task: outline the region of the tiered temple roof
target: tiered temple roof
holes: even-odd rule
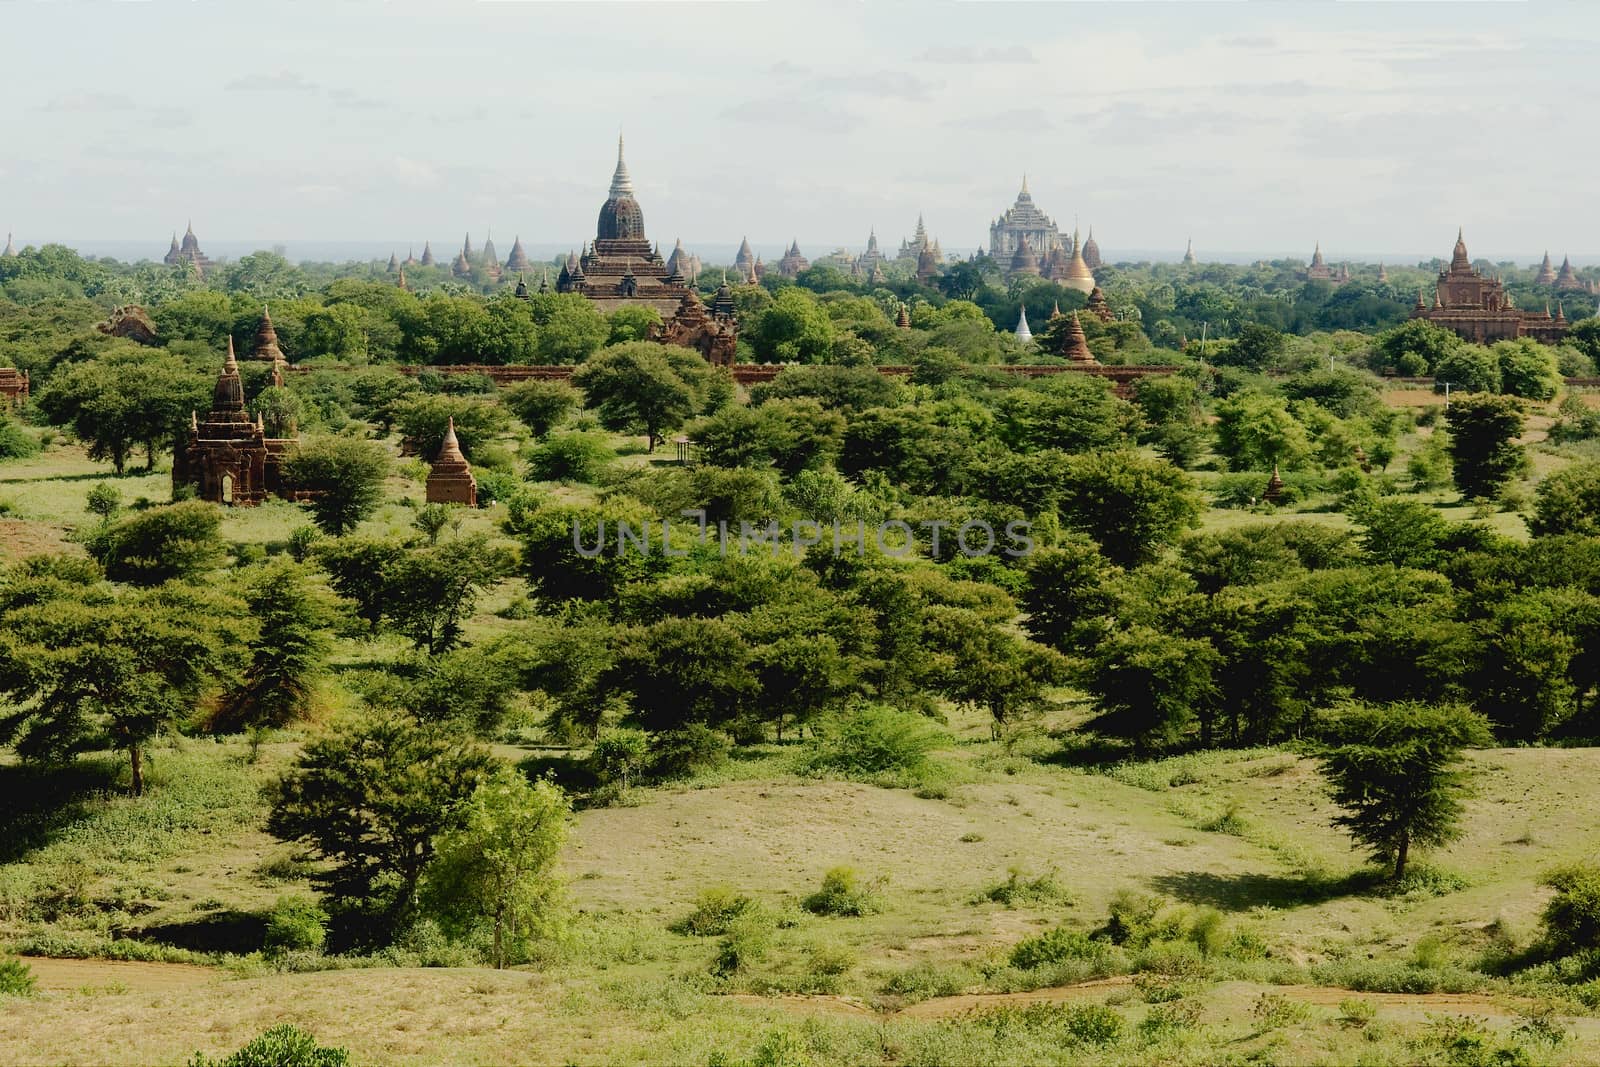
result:
[[[990,233],[990,250],[993,257],[1003,262],[1014,255],[1025,238],[1034,250],[1044,250],[1048,253],[1060,240],[1062,236],[1054,220],[1037,207],[1030,194],[1025,175],[1020,190],[1013,205],[1001,216],[992,222]]]
[[[1453,249],[1450,266],[1438,275],[1433,306],[1427,307],[1420,292],[1410,318],[1422,318],[1453,331],[1466,340],[1482,343],[1527,336],[1546,343],[1553,343],[1566,334],[1567,324],[1560,319],[1551,317],[1547,309],[1541,313],[1517,309],[1498,278],[1488,278],[1472,267],[1462,233],[1458,230],[1458,239]]]
[[[1102,291],[1096,285],[1088,295],[1087,307],[1091,314],[1104,323],[1113,321],[1113,313]]]
[[[1098,270],[1102,265],[1101,255],[1093,233],[1093,229],[1091,224],[1087,238],[1082,248],[1082,257],[1087,266],[1092,270]]]
[[[1009,273],[1013,275],[1025,275],[1038,276],[1041,272],[1039,261],[1031,245],[1027,234],[1022,234],[1010,259],[1009,268]]]
[[[187,225],[185,234],[180,245],[175,233],[172,246],[164,257],[163,262],[168,265],[192,264],[201,275],[214,265],[212,260],[205,256],[201,250],[191,222]]]
[[[482,253],[482,263],[486,272],[493,280],[498,281],[502,276],[502,269],[491,235],[486,233],[486,241]]]
[[[1306,279],[1332,280],[1334,276],[1333,271],[1327,266],[1323,255],[1320,249],[1320,242],[1317,242],[1311,262],[1305,274]]]
[[[278,338],[267,307],[263,305],[263,313],[256,334],[251,358],[259,361],[270,362],[276,366],[287,362],[280,347]]]
[[[1557,279],[1548,250],[1546,250],[1535,281],[1536,285],[1554,285]]]
[[[431,250],[431,242],[425,241],[424,251],[420,261],[420,265],[425,266],[432,266],[436,265],[436,260]]]
[[[396,253],[392,252],[386,266],[386,273],[395,273],[399,267],[399,262]]]
[[[876,266],[884,262],[885,258],[879,249],[878,243],[874,229],[870,233],[866,251],[855,260],[855,267],[863,273],[870,274]]]
[[[1066,358],[1077,364],[1093,364],[1098,362],[1089,347],[1077,312],[1075,310],[1070,316],[1063,353]]]
[[[212,408],[203,421],[193,413],[188,438],[175,449],[172,477],[174,487],[193,486],[200,500],[243,506],[259,504],[269,492],[288,496],[279,471],[292,439],[267,437],[261,419],[252,421],[247,411],[232,338],[229,338],[226,361],[214,388]]]
[[[1557,274],[1554,284],[1556,290],[1587,291],[1589,287],[1577,276],[1568,256],[1564,256],[1563,262]]]
[[[793,278],[810,267],[810,263],[799,250],[796,238],[778,263],[778,270],[780,277]]]

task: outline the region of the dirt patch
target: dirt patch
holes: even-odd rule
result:
[[[870,1006],[855,998],[837,995],[805,994],[793,994],[777,996],[765,996],[753,994],[728,994],[725,999],[732,1002],[753,1006],[776,1007],[802,1014],[819,1015],[871,1016],[877,1014]]]
[[[931,1019],[946,1018],[1003,1006],[1023,1006],[1036,1003],[1056,1003],[1095,999],[1119,988],[1131,985],[1131,976],[1117,976],[1067,986],[1012,993],[982,994],[967,994],[929,999],[905,1007],[895,1014],[903,1017]]]
[[[98,989],[121,987],[132,993],[165,992],[190,988],[226,979],[225,973],[214,968],[186,964],[78,959],[30,958],[25,959],[41,989],[48,992],[72,992],[86,987]]]
[[[0,558],[11,558],[20,559],[35,555],[81,550],[65,540],[66,528],[55,525],[17,520],[0,520]]]

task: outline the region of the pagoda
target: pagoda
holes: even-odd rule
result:
[[[1070,316],[1067,325],[1066,335],[1062,355],[1075,364],[1085,365],[1098,363],[1089,347],[1077,312],[1075,310]]]
[[[1376,281],[1380,284],[1387,284],[1390,280],[1385,264],[1380,261]]]
[[[1414,319],[1424,319],[1451,330],[1466,340],[1482,344],[1528,336],[1543,343],[1556,343],[1568,332],[1564,317],[1551,318],[1548,309],[1538,313],[1516,308],[1499,279],[1488,278],[1472,266],[1462,234],[1459,230],[1449,267],[1438,275],[1432,307],[1427,306],[1421,292],[1409,316]]]
[[[1583,281],[1577,277],[1576,273],[1570,262],[1570,257],[1564,256],[1563,262],[1554,281],[1554,287],[1559,291],[1584,291],[1588,288]]]
[[[476,507],[476,481],[469,464],[461,450],[451,417],[439,453],[433,461],[426,480],[425,499],[427,503],[454,504]]]
[[[570,253],[556,280],[556,292],[582,295],[607,315],[623,306],[645,306],[655,308],[663,322],[652,330],[652,340],[694,347],[709,360],[732,363],[737,330],[732,297],[724,277],[708,317],[716,328],[708,328],[700,316],[705,310],[691,290],[685,280],[684,267],[696,273],[699,265],[691,259],[687,265],[674,249],[675,266],[670,266],[646,237],[642,215],[625,162],[623,140],[619,136],[617,161],[607,198],[598,214],[596,239],[579,256]]]
[[[1025,175],[1020,190],[1013,205],[990,225],[990,252],[995,259],[1001,260],[1014,255],[1025,239],[1036,250],[1045,250],[1047,254],[1057,244],[1061,242],[1062,236],[1055,222],[1038,208],[1031,196]]]
[[[919,259],[921,254],[931,243],[928,237],[923,217],[920,213],[913,237],[908,241],[903,238],[897,254],[896,259],[900,261],[910,261],[914,263]]]
[[[935,245],[924,244],[917,258],[915,273],[918,282],[926,286],[939,271],[939,258]]]
[[[251,420],[246,408],[233,342],[230,336],[225,364],[214,388],[212,408],[204,421],[192,414],[188,437],[175,448],[172,475],[174,490],[191,485],[199,499],[236,506],[253,506],[262,502],[269,493],[293,499],[298,497],[284,486],[281,473],[282,462],[295,442],[292,438],[267,438],[261,419]]]
[[[1096,286],[1088,293],[1087,308],[1099,321],[1107,323],[1113,321],[1113,313],[1102,291]]]
[[[399,262],[396,253],[392,252],[389,258],[385,269],[386,273],[395,273],[399,267]]]
[[[193,231],[192,222],[186,227],[186,232],[180,245],[175,233],[171,247],[162,260],[167,265],[172,266],[192,264],[201,276],[214,265],[212,260],[205,256],[199,246],[197,238]]]
[[[520,235],[516,235],[513,246],[505,265],[505,271],[511,271],[524,272],[530,269],[531,265],[520,240]]]
[[[17,254],[13,244],[13,236],[9,231],[7,235],[7,240],[3,250],[0,250],[0,258],[16,258]]]
[[[1534,281],[1535,285],[1554,286],[1557,280],[1557,276],[1553,267],[1548,250],[1546,250],[1538,272]]]
[[[1056,279],[1065,287],[1088,294],[1096,288],[1094,275],[1086,263],[1082,252],[1082,248],[1075,231],[1073,235],[1073,253],[1063,275]]]
[[[1033,336],[1026,317],[1025,304],[1021,309],[1018,323],[1015,329],[1014,334],[1018,342],[1025,345],[1033,343]]]
[[[801,253],[798,247],[797,238],[777,264],[779,276],[787,278],[793,278],[810,267],[810,263]]]
[[[1023,275],[1038,276],[1042,273],[1037,256],[1032,249],[1027,235],[1023,233],[1010,259],[1009,275],[1016,276]]]
[[[735,258],[734,265],[737,272],[744,276],[746,282],[752,284],[756,281],[755,258],[747,237],[744,237]]]
[[[263,305],[263,313],[258,326],[252,351],[251,359],[271,363],[276,367],[287,362],[279,344],[279,340],[269,314],[267,307]]]
[[[420,265],[425,266],[435,266],[437,261],[431,250],[431,242],[425,241],[424,251],[420,260]]]
[[[502,269],[491,235],[486,235],[486,241],[481,256],[482,264],[488,276],[494,281],[498,282],[502,277]]]
[[[1189,239],[1186,247],[1186,251],[1182,259],[1182,264],[1191,266],[1196,264],[1197,260],[1192,247],[1192,239]]]
[[[912,327],[912,323],[908,307],[903,301],[899,306],[895,321],[896,328],[909,331]]]
[[[869,234],[866,251],[854,261],[854,265],[860,272],[870,275],[873,270],[886,260],[879,248],[874,229]]]
[[[1317,242],[1311,262],[1304,276],[1308,280],[1320,280],[1331,281],[1335,279],[1334,273],[1327,265],[1320,249],[1320,242]]]
[[[690,257],[683,247],[681,238],[677,238],[674,248],[667,261],[668,276],[674,276],[692,283],[695,273]]]
[[[1095,239],[1091,225],[1087,238],[1081,250],[1082,258],[1087,266],[1092,270],[1101,269],[1102,261],[1099,248]]]

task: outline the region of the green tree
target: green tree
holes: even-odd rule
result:
[[[583,362],[599,350],[610,336],[610,326],[605,317],[590,300],[579,294],[533,294],[528,303],[532,317],[537,327],[536,362],[543,364],[574,364]]]
[[[283,475],[286,482],[297,490],[311,494],[308,504],[316,525],[330,535],[343,536],[376,510],[383,497],[383,483],[389,471],[390,461],[384,449],[374,442],[348,437],[324,436],[307,439],[295,448],[284,464]]]
[[[56,761],[96,747],[127,753],[132,794],[144,793],[143,751],[151,741],[189,719],[204,686],[227,668],[230,648],[225,621],[238,613],[237,605],[190,587],[171,585],[115,596],[96,588],[55,589],[56,594],[20,605],[0,617],[0,692],[13,706],[0,717],[0,741],[14,745],[17,754],[27,760]]]
[[[789,287],[778,293],[771,305],[757,315],[746,332],[757,359],[762,362],[807,363],[823,363],[831,359],[834,337],[833,322],[810,293],[798,287]]]
[[[284,387],[271,387],[261,391],[250,404],[251,413],[260,417],[264,425],[266,436],[274,438],[292,438],[297,431],[304,412],[304,406],[297,394]]]
[[[552,435],[528,453],[528,478],[533,481],[551,481],[599,484],[603,482],[617,457],[604,434],[586,432],[570,432]]]
[[[545,780],[531,784],[517,772],[503,767],[482,781],[455,814],[454,825],[437,837],[434,856],[424,872],[421,897],[428,912],[440,916],[447,931],[463,935],[485,921],[492,929],[494,966],[502,969],[509,960],[525,958],[525,945],[530,939],[553,932],[558,924],[561,896],[555,869],[571,809],[561,789]]]
[[[1111,451],[1071,457],[1059,507],[1064,524],[1093,538],[1110,561],[1126,567],[1151,560],[1161,547],[1175,539],[1181,531],[1195,524],[1202,506],[1188,476],[1168,462],[1131,452]]]
[[[1443,846],[1459,836],[1465,776],[1459,768],[1463,748],[1490,743],[1489,727],[1481,715],[1461,707],[1404,703],[1386,706],[1350,704],[1340,710],[1329,730],[1331,748],[1322,756],[1321,765],[1335,802],[1346,811],[1334,821],[1369,849],[1375,861],[1392,865],[1395,880],[1403,879],[1412,847]]]
[[[1237,366],[1252,370],[1263,370],[1277,362],[1285,350],[1286,340],[1281,332],[1267,325],[1256,323],[1247,323],[1240,328],[1236,337],[1228,344],[1219,349],[1212,358],[1212,362],[1224,366]]]
[[[1227,460],[1230,471],[1265,471],[1276,465],[1293,468],[1303,464],[1309,451],[1304,427],[1289,411],[1282,398],[1251,392],[1239,392],[1217,404],[1215,430],[1217,451]]]
[[[369,633],[376,634],[381,624],[389,590],[388,572],[391,565],[405,553],[406,548],[400,541],[382,538],[347,537],[335,541],[319,543],[313,550],[316,561],[330,575],[330,583],[338,594],[355,605],[355,614],[368,625]]]
[[[88,444],[90,459],[110,461],[118,474],[123,473],[129,456],[138,447],[145,448],[147,469],[153,466],[157,452],[170,446],[180,429],[187,425],[193,411],[209,409],[211,381],[177,356],[151,353],[128,342],[118,342],[124,346],[53,376],[38,397],[39,407],[54,425],[71,425],[77,436]]]
[[[1202,731],[1202,744],[1210,743],[1216,693],[1214,675],[1220,664],[1217,652],[1208,641],[1169,635],[1139,624],[1105,638],[1095,649],[1083,674],[1082,684],[1094,698],[1109,732],[1132,739],[1141,751],[1161,751],[1179,746],[1198,723]]]
[[[1590,537],[1600,537],[1600,462],[1591,460],[1577,463],[1548,475],[1535,489],[1534,514],[1528,521],[1530,532],[1537,537],[1573,534]]]
[[[192,580],[215,568],[223,560],[224,548],[220,534],[221,510],[214,505],[199,501],[185,501],[129,515],[90,533],[85,539],[85,546],[102,564],[112,579],[150,587],[175,579]]]
[[[509,421],[506,409],[492,399],[442,394],[420,394],[402,398],[391,405],[395,426],[417,454],[430,461],[437,457],[448,428],[453,423],[458,441],[464,455],[471,460],[476,451],[507,430]]]
[[[440,544],[410,549],[389,562],[384,571],[383,613],[397,631],[412,639],[416,647],[434,655],[458,645],[462,636],[462,622],[472,614],[479,596],[498,582],[512,567],[512,556],[506,549],[491,544],[481,533]]]
[[[1399,374],[1409,376],[1425,376],[1431,374],[1444,358],[1463,344],[1460,338],[1451,331],[1422,319],[1414,319],[1386,331],[1375,338],[1373,346],[1377,368],[1394,368]]]
[[[989,711],[993,735],[997,738],[1018,721],[1043,708],[1046,689],[1064,679],[1065,660],[1055,651],[1018,637],[965,607],[936,606],[926,609],[923,626],[924,642],[934,653],[933,686],[950,700]]]
[[[1498,342],[1491,348],[1499,363],[1502,390],[1506,393],[1527,399],[1542,401],[1552,399],[1560,389],[1563,379],[1555,354],[1551,347],[1527,337]]]
[[[632,713],[642,727],[652,731],[674,730],[692,723],[720,726],[734,722],[746,711],[757,694],[757,682],[749,667],[752,653],[730,622],[711,618],[671,618],[627,632],[620,638],[615,661],[602,681],[603,688],[629,694]]]
[[[420,724],[403,714],[375,710],[308,742],[293,768],[279,782],[268,821],[268,831],[282,840],[300,842],[329,866],[317,877],[336,905],[354,920],[353,939],[376,943],[394,935],[417,902],[417,886],[434,853],[435,839],[455,824],[456,812],[494,768],[496,760],[475,743],[444,726]]]
[[[587,406],[596,410],[603,425],[615,431],[646,434],[648,451],[653,451],[665,434],[681,426],[705,407],[705,380],[680,358],[675,362],[668,347],[648,342],[631,342],[610,348],[581,367],[573,379],[585,394]]]
[[[652,330],[661,324],[661,315],[656,309],[647,305],[628,305],[619,308],[608,317],[609,335],[606,344],[611,345],[632,341],[650,341]]]
[[[1516,441],[1523,429],[1523,414],[1520,404],[1513,398],[1482,394],[1454,397],[1446,414],[1450,434],[1449,449],[1453,464],[1454,481],[1462,496],[1470,499],[1493,497],[1508,482],[1527,467],[1526,450]]]
[[[524,423],[537,438],[544,438],[582,404],[582,395],[566,381],[536,380],[524,381],[501,392],[501,400],[512,413]]]
[[[1434,376],[1440,385],[1448,383],[1453,391],[1463,393],[1499,393],[1502,388],[1501,362],[1495,353],[1484,346],[1473,344],[1461,344],[1444,355],[1433,368]]]
[[[1115,600],[1110,585],[1117,572],[1086,537],[1063,538],[1057,546],[1034,552],[1025,562],[1026,583],[1021,594],[1022,607],[1027,614],[1023,626],[1035,640],[1064,652],[1073,652],[1081,645],[1097,640],[1105,620],[1112,614]]]
[[[895,383],[873,367],[805,366],[791,366],[783,369],[774,380],[751,388],[752,404],[761,405],[773,399],[807,397],[818,400],[825,407],[847,413],[856,412],[893,403],[898,391]]]
[[[326,630],[333,618],[325,594],[312,585],[301,567],[283,560],[264,567],[245,587],[244,600],[249,616],[259,628],[247,645],[249,661],[236,684],[225,693],[218,708],[217,725],[227,728],[286,725],[307,715],[317,682],[325,670],[331,643]]]

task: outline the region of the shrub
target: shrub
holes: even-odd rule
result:
[[[1353,997],[1342,999],[1339,1004],[1339,1022],[1346,1027],[1357,1028],[1364,1028],[1373,1021],[1377,1013],[1377,1006],[1371,1001]]]
[[[771,916],[757,906],[746,909],[730,923],[712,964],[712,972],[724,978],[747,971],[752,964],[765,957],[771,946],[775,923]]]
[[[0,958],[0,996],[28,997],[36,991],[36,981],[28,964],[17,958]]]
[[[293,1025],[283,1024],[267,1030],[232,1054],[219,1060],[212,1060],[197,1052],[188,1067],[349,1067],[349,1054],[345,1048],[319,1046],[314,1035]]]
[[[1009,908],[1031,904],[1070,903],[1073,895],[1058,881],[1056,869],[1052,868],[1039,876],[1030,878],[1025,875],[1021,867],[1010,868],[1006,879],[982,892],[977,899],[999,903]]]
[[[1554,896],[1546,905],[1542,917],[1546,945],[1553,955],[1563,956],[1600,947],[1600,866],[1588,864],[1573,864],[1550,871],[1542,882],[1556,891]]]
[[[1309,1007],[1305,1004],[1278,994],[1261,993],[1252,1005],[1251,1014],[1257,1021],[1262,1031],[1276,1030],[1305,1020],[1309,1014]]]
[[[718,886],[704,889],[697,898],[694,908],[672,928],[677,932],[695,936],[720,936],[728,933],[733,921],[756,905],[752,898],[738,893],[729,887]]]
[[[691,723],[680,729],[663,732],[654,737],[647,768],[651,777],[664,780],[685,777],[717,769],[727,762],[731,745],[726,735],[701,723]]]
[[[1157,1041],[1192,1029],[1198,1024],[1201,1012],[1201,1006],[1193,1001],[1182,1000],[1160,1005],[1151,1010],[1139,1026],[1140,1035],[1150,1041]]]
[[[0,413],[0,459],[27,458],[40,452],[40,445],[21,425]]]
[[[842,866],[827,870],[819,891],[806,897],[803,902],[805,909],[815,914],[845,917],[860,917],[882,910],[877,887],[860,885],[853,869]]]
[[[627,788],[634,777],[643,769],[648,752],[648,736],[641,731],[628,729],[617,729],[602,735],[594,745],[589,758],[590,767],[600,785]]]
[[[1039,935],[1025,939],[1014,946],[1008,959],[1012,966],[1022,970],[1031,970],[1072,960],[1097,960],[1105,955],[1106,945],[1093,941],[1085,932],[1058,927]]]
[[[890,976],[883,986],[884,993],[900,996],[912,1001],[917,1001],[937,997],[953,996],[962,992],[973,976],[965,969],[940,965],[925,961]]]
[[[297,895],[280,896],[268,918],[263,949],[272,954],[296,951],[320,951],[325,943],[328,914],[317,901],[309,897]]]
[[[101,482],[92,487],[86,496],[86,509],[108,522],[122,507],[121,493],[117,487],[107,482]]]
[[[311,555],[322,533],[314,526],[305,525],[297,527],[289,533],[287,540],[287,552],[296,563],[304,563]]]
[[[938,731],[922,716],[881,705],[864,705],[838,715],[818,726],[818,743],[807,761],[814,773],[828,771],[849,775],[865,776],[890,771],[913,771],[923,767],[928,753],[939,741]]]
[[[551,481],[597,483],[603,478],[614,455],[602,436],[588,433],[566,433],[553,436],[529,452],[528,477],[535,481]]]

